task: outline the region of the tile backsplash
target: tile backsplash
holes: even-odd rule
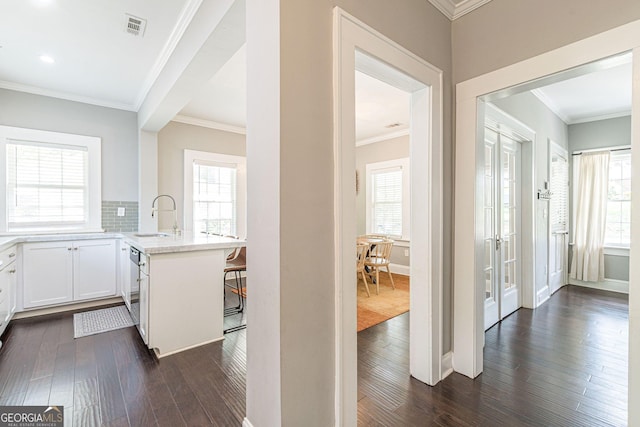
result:
[[[102,228],[107,232],[132,232],[138,230],[138,202],[118,201],[102,201]],[[124,208],[124,216],[117,216],[118,208]]]

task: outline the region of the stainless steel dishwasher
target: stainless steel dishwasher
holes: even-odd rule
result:
[[[147,328],[148,322],[149,282],[147,256],[131,245],[130,251],[131,271],[131,282],[129,299],[131,316],[144,342],[148,345],[148,332]]]

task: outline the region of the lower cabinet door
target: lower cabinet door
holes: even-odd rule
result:
[[[116,296],[116,286],[117,282],[116,273],[116,240],[87,240],[73,242],[73,280],[74,284],[73,288],[74,300],[84,300],[112,296]]]
[[[23,275],[23,304],[25,308],[31,308],[69,302],[73,301],[73,289],[72,242],[60,242],[30,243],[23,245],[22,261]]]

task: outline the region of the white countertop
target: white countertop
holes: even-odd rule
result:
[[[222,249],[228,249],[243,246],[247,243],[243,240],[226,237],[212,235],[186,233],[176,236],[170,233],[162,237],[144,237],[136,236],[135,233],[123,233],[124,241],[148,255],[163,253],[170,253]]]
[[[80,240],[109,239],[120,238],[124,235],[120,233],[95,232],[91,233],[77,233],[55,234],[29,235],[0,236],[0,251],[12,245],[20,243],[48,242],[53,241]]]
[[[211,235],[195,235],[188,233],[176,237],[170,233],[164,237],[143,237],[137,236],[133,233],[102,233],[51,234],[18,236],[0,236],[0,251],[15,244],[22,243],[43,242],[69,240],[117,239],[123,238],[129,244],[149,255],[161,253],[168,253],[233,248],[245,245],[246,241],[230,238]]]

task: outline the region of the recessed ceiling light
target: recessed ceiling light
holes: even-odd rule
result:
[[[55,59],[50,56],[46,55],[42,55],[39,57],[41,61],[46,63],[51,64],[55,63]]]

